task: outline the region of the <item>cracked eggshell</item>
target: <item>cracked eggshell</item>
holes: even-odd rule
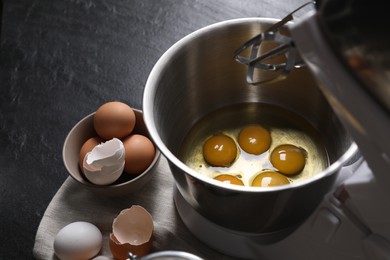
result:
[[[54,251],[58,258],[62,260],[79,260],[90,259],[95,256],[99,253],[102,247],[103,242],[103,238],[101,233],[99,229],[94,225],[87,222],[79,221],[68,224],[64,227],[56,234],[53,245]]]
[[[150,252],[152,245],[152,236],[154,227],[152,218],[149,212],[142,207],[137,205],[135,205],[130,208],[124,210],[114,219],[112,227],[112,233],[110,234],[109,247],[115,259],[127,259],[129,251],[130,252],[138,256],[144,256]]]
[[[123,171],[125,162],[125,150],[122,141],[116,138],[114,138],[106,142],[100,144],[94,147],[91,152],[87,153],[83,161],[83,172],[86,178],[91,182],[98,185],[107,185],[112,183],[116,181],[121,175]]]

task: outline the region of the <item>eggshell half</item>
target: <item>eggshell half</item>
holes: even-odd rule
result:
[[[130,208],[123,210],[113,221],[112,233],[110,235],[110,239],[109,244],[111,252],[116,259],[127,259],[129,251],[130,252],[138,256],[142,256],[147,254],[150,252],[152,244],[152,236],[154,227],[152,218],[148,211],[146,211],[142,206],[135,205]]]
[[[91,182],[98,185],[105,185],[110,184],[116,181],[120,176],[124,168],[125,160],[125,155],[124,157],[125,150],[122,141],[116,138],[110,140],[94,147],[91,152],[87,153],[84,159],[83,166],[83,171],[86,178]]]

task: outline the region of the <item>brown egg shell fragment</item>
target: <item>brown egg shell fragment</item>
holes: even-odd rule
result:
[[[148,254],[150,252],[152,244],[152,237],[154,228],[152,216],[142,206],[135,205],[130,208],[121,211],[117,217],[113,220],[112,232],[110,235],[110,249],[114,257],[120,259],[126,259],[129,251],[136,255],[140,256]]]

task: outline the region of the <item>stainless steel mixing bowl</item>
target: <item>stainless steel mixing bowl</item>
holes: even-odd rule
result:
[[[201,29],[185,37],[172,46],[158,61],[151,72],[146,84],[143,102],[144,120],[153,140],[163,154],[167,158],[179,192],[190,205],[204,217],[221,226],[238,232],[255,233],[268,233],[279,232],[297,226],[312,213],[324,196],[331,188],[341,167],[347,163],[357,152],[357,147],[342,126],[318,88],[310,73],[305,69],[297,69],[285,80],[266,85],[254,86],[246,84],[246,67],[234,61],[233,56],[236,49],[244,42],[276,22],[274,19],[256,18],[246,18],[221,22]],[[323,137],[330,161],[330,166],[310,179],[286,186],[267,188],[246,187],[227,185],[204,176],[191,169],[178,159],[179,150],[184,138],[193,125],[210,112],[229,105],[257,102],[277,105],[299,114],[312,124]]]

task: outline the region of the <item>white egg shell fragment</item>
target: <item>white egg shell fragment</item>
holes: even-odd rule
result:
[[[119,178],[123,171],[125,162],[125,150],[122,141],[116,138],[112,139],[94,147],[91,152],[87,153],[84,159],[83,164],[83,171],[86,178],[91,182],[98,185],[106,185],[110,184],[114,182]]]
[[[139,245],[149,241],[152,235],[153,229],[153,221],[151,216],[142,206],[135,205],[130,208],[122,211],[113,222],[113,232],[118,241],[122,243],[129,243],[133,245]]]
[[[90,259],[98,254],[102,247],[103,239],[102,235],[100,231],[96,226],[92,224],[87,222],[80,221],[78,222],[74,222],[67,225],[60,230],[55,237],[54,242],[54,251],[58,258],[62,260],[81,260]]]
[[[110,235],[110,248],[113,255],[116,259],[126,259],[129,251],[138,256],[147,255],[151,251],[153,228],[154,230],[153,220],[150,214],[142,206],[135,205],[130,208],[124,210],[113,220],[113,229]]]

